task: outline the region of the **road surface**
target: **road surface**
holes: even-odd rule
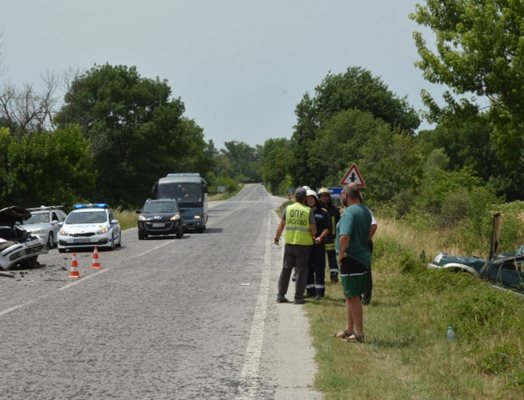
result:
[[[261,184],[251,184],[230,200],[210,203],[210,215],[205,234],[188,233],[182,239],[160,238],[138,241],[136,228],[123,231],[123,248],[100,252],[101,271],[90,269],[92,251],[77,252],[81,279],[73,280],[67,277],[72,253],[58,253],[56,249],[39,258],[42,268],[15,271],[16,279],[0,277],[0,399],[18,400],[39,399],[320,399],[321,395],[311,389],[315,371],[307,323],[302,306],[275,303],[277,281],[281,265],[282,249],[271,244],[278,220],[275,210],[283,200],[269,195]]]

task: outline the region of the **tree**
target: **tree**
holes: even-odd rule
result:
[[[375,118],[368,112],[352,109],[340,112],[332,117],[318,132],[314,140],[310,142],[308,154],[308,164],[311,178],[302,184],[309,183],[316,187],[321,186],[336,186],[351,163],[356,162],[362,157],[362,151],[364,144],[381,131],[386,131],[386,135],[392,136],[393,134],[389,125],[379,119]]]
[[[4,201],[9,204],[14,204],[27,207],[32,206],[61,204],[70,205],[79,199],[86,198],[94,188],[95,176],[92,166],[92,158],[89,148],[89,140],[84,137],[78,126],[71,126],[54,132],[42,132],[19,138],[9,138],[7,145],[7,163],[5,173],[5,184]],[[5,141],[1,140],[0,149]]]
[[[278,194],[279,186],[286,181],[286,177],[290,172],[293,155],[290,145],[290,140],[283,138],[276,138],[274,139],[267,139],[262,147],[261,155],[260,170],[263,180],[266,185],[273,194]]]
[[[233,176],[230,177],[240,181],[248,181],[255,182],[260,181],[259,166],[258,164],[260,156],[259,157],[260,149],[257,147],[252,147],[243,142],[234,141],[224,142],[225,149],[222,149],[222,154],[230,160],[232,169]]]
[[[156,180],[167,173],[185,170],[197,171],[203,173],[210,167],[203,154],[206,148],[202,129],[193,121],[183,117],[184,105],[180,99],[171,99],[171,90],[165,81],[142,78],[134,67],[106,65],[94,67],[74,80],[65,96],[65,103],[55,120],[62,126],[72,123],[79,123],[86,136],[91,140],[93,153],[98,174],[96,188],[93,200],[108,201],[114,205],[133,206],[141,204],[144,198],[149,196],[151,187]]]
[[[418,5],[411,18],[421,25],[428,27],[436,34],[436,51],[430,50],[420,32],[415,32],[414,37],[421,59],[417,64],[424,74],[425,79],[431,82],[448,85],[455,94],[462,95],[472,93],[478,96],[485,96],[489,99],[491,108],[489,115],[494,127],[492,134],[492,143],[496,148],[500,157],[510,165],[524,164],[524,65],[524,3],[520,0],[516,1],[506,0],[471,0],[451,1],[427,0],[425,5]],[[428,103],[432,103],[426,92],[425,97]],[[454,98],[448,93],[445,97],[449,100]]]
[[[315,96],[311,97],[307,92],[296,107],[297,123],[294,128],[292,139],[295,156],[293,171],[294,180],[298,185],[306,182],[310,185],[316,186],[320,184],[319,177],[324,171],[316,171],[310,164],[315,138],[340,112],[348,110],[358,110],[362,112],[366,112],[388,124],[395,130],[413,134],[420,122],[415,110],[409,106],[405,98],[399,98],[379,79],[363,68],[352,67],[342,74],[328,74],[321,83],[315,89]]]
[[[53,118],[56,111],[57,100],[55,95],[59,81],[56,75],[52,74],[47,74],[43,79],[44,83],[40,91],[36,90],[33,85],[25,84],[21,90],[10,84],[6,84],[0,92],[0,126],[8,127],[12,135],[19,137],[30,133],[47,131],[54,128]]]

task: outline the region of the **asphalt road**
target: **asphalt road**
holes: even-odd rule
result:
[[[57,399],[320,399],[321,395],[311,389],[315,371],[307,323],[302,306],[275,303],[277,280],[281,265],[282,249],[271,244],[278,220],[274,210],[283,201],[269,195],[260,184],[247,186],[231,200],[211,203],[207,230],[204,234],[188,233],[182,239],[160,238],[138,241],[136,228],[123,232],[123,248],[100,252],[101,271],[90,269],[92,252],[77,252],[81,279],[73,280],[67,277],[72,254],[53,251],[38,258],[43,267],[30,270],[17,270],[15,279],[0,277],[0,399]]]

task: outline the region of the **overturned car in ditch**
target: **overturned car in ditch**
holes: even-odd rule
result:
[[[471,256],[458,256],[440,252],[428,266],[431,269],[443,269],[459,271],[464,271],[480,278],[484,278],[495,284],[503,286],[524,293],[524,245],[514,251],[505,253],[498,253],[500,233],[500,221],[501,217],[498,213],[493,216],[493,230],[490,253],[487,259]]]
[[[43,240],[38,236],[30,233],[23,229],[21,223],[32,215],[26,208],[15,206],[5,208],[0,209],[0,269],[7,270],[15,266],[28,267],[33,267],[37,266],[37,259],[39,255],[47,253],[47,249]]]

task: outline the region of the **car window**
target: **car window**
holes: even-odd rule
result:
[[[107,222],[107,216],[105,211],[87,211],[83,212],[73,212],[67,217],[66,224],[84,224],[103,223]]]
[[[35,213],[31,215],[31,217],[24,221],[23,224],[38,224],[51,222],[49,220],[49,213],[47,212],[43,213],[41,212],[39,213]]]
[[[175,202],[171,201],[166,201],[164,202],[150,202],[145,204],[143,208],[143,212],[150,213],[176,213],[177,211],[177,206]]]
[[[54,212],[52,212],[51,220],[54,221],[58,221],[58,217],[56,213]]]

